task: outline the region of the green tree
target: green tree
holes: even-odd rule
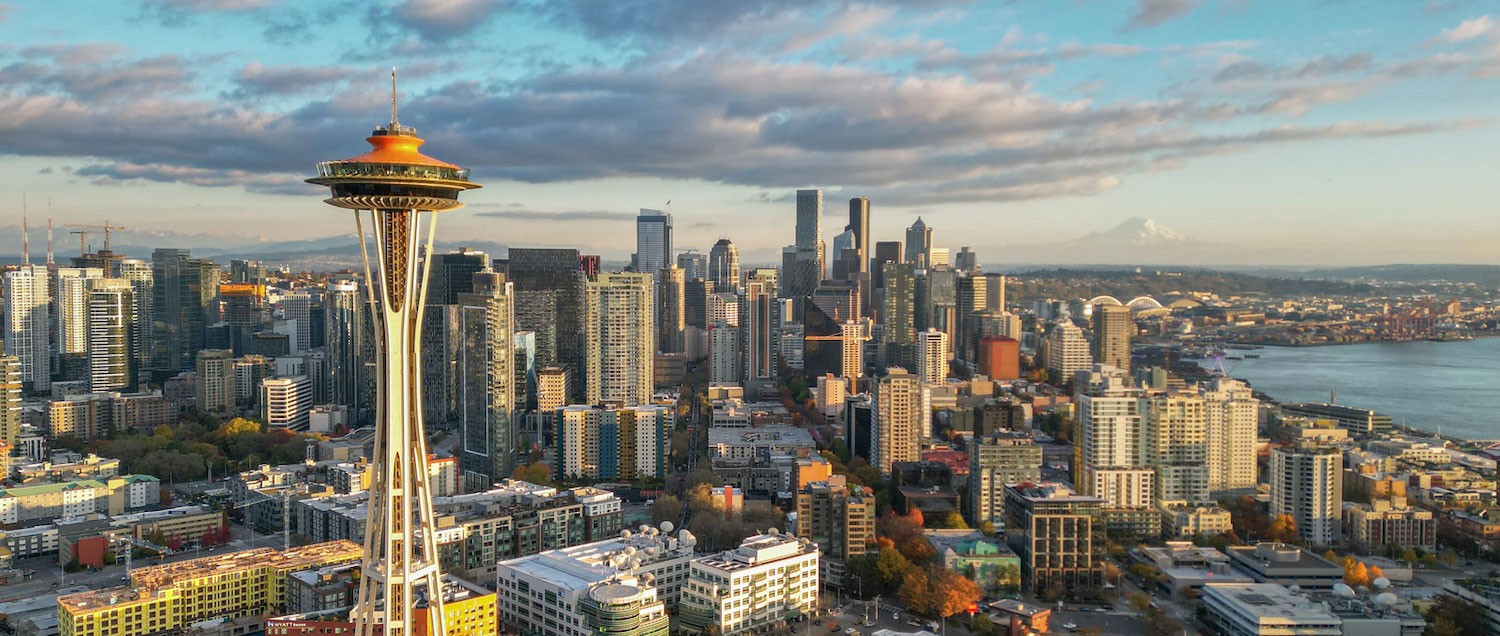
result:
[[[960,514],[955,511],[950,511],[937,517],[932,527],[936,529],[967,529],[968,527]]]
[[[887,585],[903,579],[913,566],[911,562],[897,550],[889,548],[881,548],[878,552],[875,563],[881,582]]]
[[[1021,574],[1018,564],[1014,563],[1007,563],[996,570],[996,583],[998,588],[1004,592],[1011,593],[1018,591],[1021,583]]]

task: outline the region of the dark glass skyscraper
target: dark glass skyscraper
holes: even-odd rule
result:
[[[537,333],[537,365],[542,366],[558,364],[567,368],[572,386],[569,393],[574,396],[582,395],[584,361],[582,355],[582,304],[586,276],[580,271],[578,250],[570,249],[514,248],[509,251],[508,272],[516,293],[516,329]]]
[[[153,265],[155,320],[153,331],[155,342],[153,349],[153,380],[161,381],[181,371],[196,368],[196,353],[204,348],[205,326],[209,311],[216,294],[219,281],[219,271],[211,260],[191,258],[188,250],[161,248],[153,251]]]
[[[473,274],[490,268],[490,258],[486,253],[462,247],[452,252],[435,256],[426,301],[428,305],[456,305],[459,294],[473,292]]]

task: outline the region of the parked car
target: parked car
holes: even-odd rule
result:
[[[1061,626],[1065,629],[1070,630],[1074,630],[1078,627],[1076,624],[1069,622],[1071,623],[1065,623]]]

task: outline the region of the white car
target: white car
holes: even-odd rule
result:
[[[1071,623],[1064,623],[1062,626],[1063,628],[1071,631],[1077,628],[1077,624]]]

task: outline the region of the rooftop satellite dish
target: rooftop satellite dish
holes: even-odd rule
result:
[[[1356,595],[1354,589],[1343,583],[1336,583],[1332,589],[1333,593],[1338,596],[1344,598],[1354,598]]]
[[[1385,592],[1375,596],[1372,602],[1378,609],[1389,609],[1398,603],[1399,599],[1394,593],[1389,592]]]
[[[621,536],[624,538],[629,538],[633,536],[631,531],[629,529],[625,529],[621,531]]]
[[[1387,578],[1383,577],[1379,577],[1374,580],[1372,583],[1375,589],[1384,590],[1391,586],[1391,582]]]
[[[663,521],[660,525],[660,530],[665,533],[669,533],[672,532],[675,526],[671,521]]]

